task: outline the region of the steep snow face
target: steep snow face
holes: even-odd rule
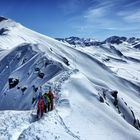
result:
[[[1,97],[0,104],[0,109],[30,109],[31,107],[32,99],[37,89],[45,83],[55,75],[59,74],[60,73],[65,70],[63,66],[59,63],[48,59],[45,53],[41,52],[36,45],[28,44],[23,44],[13,49],[4,56],[2,58],[0,61],[0,72],[1,70],[0,77],[0,99]]]
[[[103,139],[113,140],[112,139],[118,140],[129,139],[139,139],[140,136],[138,131],[126,122],[124,120],[121,116],[125,115],[125,119],[130,123],[133,122],[133,117],[129,111],[130,111],[129,107],[128,106],[124,104],[124,102],[121,98],[117,97],[118,103],[118,109],[115,108],[113,96],[111,95],[109,91],[104,91],[104,95],[102,95],[102,91],[98,91],[96,86],[90,82],[87,78],[80,73],[76,73],[78,74],[73,74],[69,80],[62,85],[61,99],[60,103],[58,107],[58,112],[63,119],[64,122],[72,132],[76,132],[78,129],[78,135],[80,135],[81,139],[87,139],[85,140],[94,139],[100,140]],[[103,97],[104,103],[99,102],[101,96]],[[68,101],[70,101],[70,106],[68,106]],[[118,110],[120,110],[120,114],[118,114]],[[132,130],[132,132],[130,135],[130,130]]]
[[[8,134],[9,139],[35,139],[39,138],[46,139],[65,139],[66,136],[69,139],[82,139],[91,140],[95,138],[98,139],[127,139],[133,140],[134,139],[140,139],[139,131],[140,127],[139,119],[140,121],[140,94],[139,96],[140,88],[140,54],[139,50],[133,47],[133,44],[121,38],[121,43],[116,43],[107,41],[103,43],[89,45],[90,47],[77,46],[73,47],[73,45],[63,43],[30,30],[11,20],[4,19],[0,19],[0,27],[2,34],[0,37],[0,84],[0,110],[9,109],[31,109],[32,105],[32,97],[38,93],[37,90],[41,84],[43,92],[45,92],[45,88],[51,85],[56,97],[56,101],[55,103],[56,109],[52,112],[44,116],[44,117],[41,121],[33,123],[30,128],[30,122],[28,120],[21,117],[27,124],[18,134],[16,131],[20,129],[16,127],[15,128],[15,137],[11,136],[11,127],[5,126],[3,130],[0,126],[0,133],[3,139],[5,135],[4,131],[6,129]],[[50,130],[45,131],[46,126],[49,126]],[[11,118],[15,118],[17,113],[15,113]],[[52,117],[52,124],[48,119]],[[17,126],[18,121],[14,121],[15,125]],[[4,112],[6,116],[10,112]],[[24,116],[28,115],[30,113],[26,112]],[[119,93],[113,91],[115,90]]]

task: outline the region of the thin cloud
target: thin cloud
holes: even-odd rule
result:
[[[58,6],[62,11],[64,15],[69,15],[75,13],[80,10],[81,6],[80,3],[81,5],[81,0],[72,0],[68,1],[64,0],[61,0],[59,5]]]
[[[119,31],[135,31],[135,32],[139,29],[137,28],[133,27],[135,28],[131,27],[123,27],[125,28],[117,27],[111,27],[109,28],[105,28],[106,30]]]
[[[133,13],[129,14],[131,13],[124,14],[122,18],[126,21],[132,23],[140,23],[140,11],[138,11]]]
[[[100,18],[104,16],[105,15],[105,11],[107,11],[102,7],[94,9],[92,9],[88,10],[85,14],[84,17],[88,19],[89,20],[91,20],[95,18]]]
[[[96,9],[92,8],[94,9],[91,8],[87,11],[85,13],[83,17],[85,20],[87,25],[90,26],[90,25],[98,28],[105,28],[109,27],[114,24],[115,24],[114,21],[110,16],[109,12],[110,6],[101,6],[103,7],[94,8]]]

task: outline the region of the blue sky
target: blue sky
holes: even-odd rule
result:
[[[29,28],[49,36],[54,37],[67,37],[71,36],[86,37],[90,37],[98,39],[104,39],[108,37],[113,35],[126,36],[130,37],[133,36],[140,37],[140,0],[0,0],[0,15],[5,16],[19,22],[25,26]]]

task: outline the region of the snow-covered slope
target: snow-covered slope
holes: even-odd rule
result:
[[[29,140],[36,139],[63,140],[67,139],[94,140],[92,139],[100,140],[104,139],[111,140],[123,140],[127,139],[134,140],[140,140],[140,134],[139,132],[140,126],[139,122],[140,118],[140,93],[140,51],[132,43],[132,39],[130,43],[124,39],[121,43],[114,43],[110,38],[102,43],[92,44],[84,47],[76,44],[74,48],[71,44],[60,42],[56,40],[40,34],[26,28],[12,20],[0,17],[0,22],[0,86],[0,107],[1,111],[0,120],[0,139],[8,140]],[[32,108],[32,99],[40,85],[42,86],[42,90],[45,91],[50,84],[56,97],[55,106],[55,110],[47,114],[39,121],[34,122],[31,117],[32,111],[26,111],[24,110]],[[6,110],[15,110],[19,109],[24,111],[3,111]],[[138,39],[135,39],[135,42],[139,43]],[[114,90],[118,91],[118,95]]]

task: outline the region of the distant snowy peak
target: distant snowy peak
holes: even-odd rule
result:
[[[55,38],[58,40],[64,42],[66,42],[72,45],[79,45],[84,47],[85,46],[89,46],[98,45],[101,43],[99,41],[91,38],[88,38],[84,39],[86,38],[73,37],[70,37],[66,38]]]
[[[71,37],[67,38],[55,38],[58,40],[62,42],[68,43],[72,45],[78,45],[83,47],[92,46],[97,46],[105,44],[114,44],[118,45],[124,43],[128,43],[134,47],[134,48],[139,49],[140,49],[140,38],[130,37],[132,38],[122,37],[116,36],[112,36],[108,38],[103,41],[99,41],[94,39],[88,38]]]
[[[107,43],[106,42],[114,44],[120,44],[124,42],[126,42],[130,43],[134,45],[134,43],[139,43],[140,42],[140,38],[137,38],[133,37],[129,38],[122,36],[123,37],[117,36],[112,36],[108,38],[103,42]]]
[[[130,47],[131,45],[131,47],[136,49],[140,49],[140,38],[130,37],[132,38],[122,37],[117,36],[113,36],[106,39],[106,40],[101,43],[105,44],[108,43],[112,44],[116,44],[117,45],[125,43],[129,44]]]
[[[116,44],[120,44],[124,42],[125,41],[127,41],[127,38],[126,37],[112,36],[108,38],[104,41],[102,42],[105,43],[109,43]]]

